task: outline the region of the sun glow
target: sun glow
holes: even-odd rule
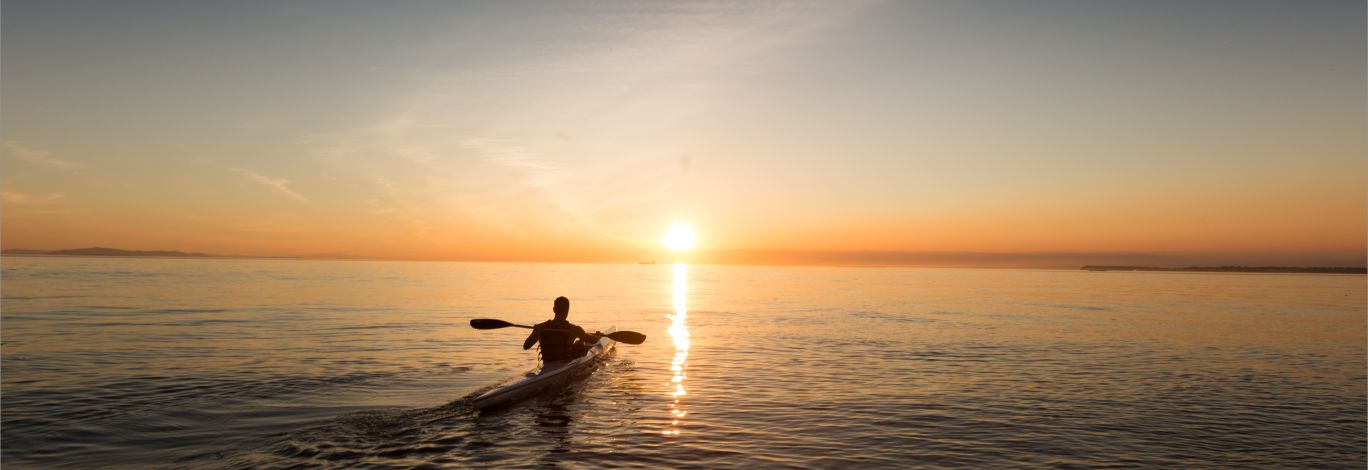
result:
[[[695,247],[695,234],[693,230],[689,225],[682,223],[676,223],[670,227],[661,243],[666,248],[677,251],[686,251]]]

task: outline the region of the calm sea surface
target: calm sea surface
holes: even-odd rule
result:
[[[305,466],[440,467],[624,466],[770,468],[1088,466],[1364,468],[1366,448],[1365,339],[1368,285],[1363,276],[1091,272],[1080,271],[437,263],[191,259],[3,257],[0,308],[2,363],[0,458],[5,468],[96,467],[260,468]],[[571,320],[592,331],[613,325],[650,336],[643,346],[619,345],[592,376],[566,389],[495,413],[478,413],[468,404],[471,396],[534,367],[535,355],[520,348],[526,330],[472,331],[467,320],[490,317],[529,324],[549,318],[553,297],[572,298]]]

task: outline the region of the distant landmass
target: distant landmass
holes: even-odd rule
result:
[[[5,249],[0,253],[4,254],[25,255],[40,255],[47,254],[50,252],[46,250],[20,249]]]
[[[0,254],[15,255],[43,255],[66,256],[123,256],[146,257],[212,257],[213,255],[202,253],[161,250],[146,251],[138,250],[128,250],[99,247],[73,249],[51,250],[15,249],[4,249]]]
[[[17,248],[0,250],[0,254],[7,255],[52,256],[102,256],[121,257],[173,257],[196,258],[236,258],[259,259],[293,259],[334,260],[365,259],[360,257],[343,253],[322,253],[287,256],[245,256],[223,255],[167,250],[130,250],[100,247],[73,249],[49,250],[21,249]]]
[[[1368,274],[1368,267],[1295,267],[1273,266],[1234,266],[1173,268],[1140,266],[1101,266],[1087,265],[1080,269],[1091,271],[1152,271],[1175,272],[1232,272],[1255,273],[1311,273],[1334,274]]]

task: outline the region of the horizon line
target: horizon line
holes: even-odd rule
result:
[[[248,254],[244,255],[220,254],[174,250],[133,250],[95,246],[91,247],[48,250],[16,248],[2,248],[0,254],[7,256],[153,257],[161,258],[272,259],[296,260],[465,262],[496,263],[603,264],[630,264],[649,265],[682,262],[699,265],[871,267],[1078,269],[1088,266],[1121,266],[1153,268],[1233,267],[1254,268],[1368,268],[1368,261],[1361,257],[1359,262],[1327,261],[1341,256],[1327,255],[1261,255],[1266,258],[1302,258],[1306,261],[1198,261],[1208,257],[1230,258],[1235,256],[1216,254],[1178,254],[1131,252],[984,252],[948,251],[715,249],[674,256],[674,261],[661,262],[657,259],[628,260],[626,256],[599,257],[587,256],[559,258],[471,257],[407,257],[359,255],[344,253],[273,255]],[[122,253],[62,253],[82,250],[108,250]],[[613,254],[624,255],[632,250],[611,250]],[[588,250],[588,254],[605,254],[603,250]],[[1237,256],[1254,258],[1260,255]]]

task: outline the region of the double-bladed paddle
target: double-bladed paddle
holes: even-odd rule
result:
[[[520,325],[496,319],[471,319],[470,324],[473,328],[483,330],[513,327],[532,329],[532,326]],[[618,331],[611,333],[605,333],[604,336],[625,344],[638,345],[643,343],[647,337],[643,334],[630,331]],[[544,330],[547,331],[566,331],[564,330]]]

